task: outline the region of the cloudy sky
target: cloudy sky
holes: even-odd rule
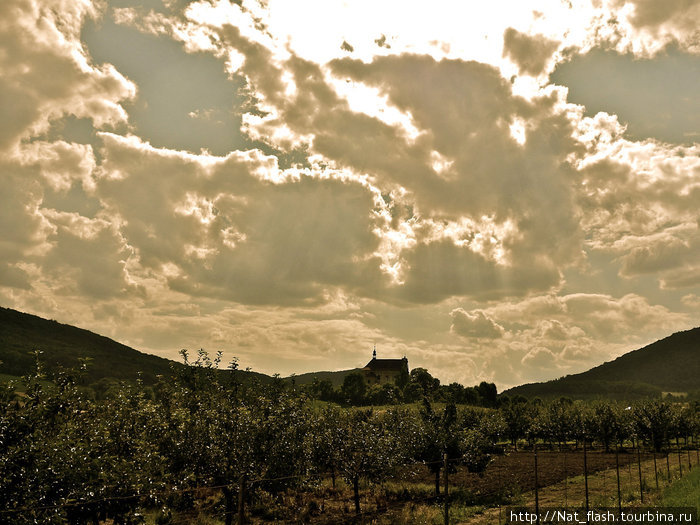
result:
[[[408,357],[410,367],[424,366],[444,382],[495,381],[500,388],[581,371],[678,330],[700,325],[700,0],[494,0],[490,2],[379,0],[204,0],[3,0],[0,4],[0,304],[89,329],[148,352],[176,359],[179,348],[219,350],[260,372],[286,374],[363,366],[376,343],[379,357]]]

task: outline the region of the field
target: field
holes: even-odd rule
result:
[[[359,517],[354,514],[352,489],[338,478],[333,489],[331,478],[327,478],[303,491],[291,490],[272,500],[253,489],[253,501],[247,512],[248,524],[288,523],[337,524],[343,523],[412,524],[444,524],[444,496],[435,497],[435,478],[423,464],[400,468],[384,483],[377,485],[361,484],[361,504],[363,511]],[[494,459],[483,475],[470,473],[460,466],[449,477],[449,504],[450,524],[463,523],[471,525],[496,525],[505,523],[505,508],[513,506],[535,508],[535,455],[532,450],[510,451]],[[640,464],[635,452],[627,451],[619,453],[620,493],[623,508],[641,504],[639,466],[646,505],[681,505],[698,499],[700,484],[700,471],[697,451],[682,450],[680,457],[683,475],[690,475],[681,479],[677,453],[665,454],[656,454],[656,476],[654,469],[654,454],[640,454]],[[538,450],[538,498],[540,507],[573,508],[585,509],[584,452],[571,445],[563,450]],[[615,454],[594,450],[587,453],[589,507],[617,507],[617,475]],[[224,523],[211,518],[205,503],[198,512],[189,512],[176,516],[171,523]],[[202,499],[211,510],[217,506],[216,492]],[[444,489],[444,475],[440,473],[441,493]],[[155,524],[155,514],[149,517]]]

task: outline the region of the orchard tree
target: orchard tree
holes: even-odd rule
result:
[[[630,416],[631,414],[632,427],[636,435],[651,445],[656,452],[660,452],[663,447],[664,443],[668,443],[672,433],[673,411],[672,407],[669,403],[659,400],[645,400],[635,403],[631,408]]]
[[[343,412],[339,423],[344,436],[338,451],[339,467],[344,478],[353,488],[354,502],[356,514],[360,514],[359,485],[360,480],[364,479],[370,482],[377,482],[382,480],[400,460],[402,451],[398,449],[396,440],[381,418],[372,409]]]
[[[443,466],[443,455],[447,454],[449,459],[454,460],[460,458],[459,437],[459,428],[456,407],[454,403],[448,403],[442,412],[433,410],[432,406],[428,399],[424,398],[420,416],[422,424],[422,437],[418,449],[417,459],[424,462],[428,468],[435,476],[435,492],[437,497],[440,492],[440,473]],[[454,469],[454,462],[450,462],[450,468]]]
[[[469,472],[483,474],[492,459],[492,455],[488,452],[493,448],[494,444],[479,428],[473,428],[465,430],[461,433],[459,443],[462,455],[462,462],[467,468]]]
[[[517,452],[517,444],[519,439],[524,439],[526,436],[531,424],[531,414],[526,400],[521,400],[516,398],[500,409],[505,425],[505,436],[508,438]]]
[[[331,474],[332,484],[334,490],[336,485],[336,476],[340,463],[340,453],[345,435],[343,425],[343,413],[336,406],[329,406],[316,413],[310,414],[309,431],[305,437],[306,448],[308,452],[311,470],[315,475],[319,476],[327,472]]]
[[[610,401],[604,400],[595,402],[592,406],[592,413],[591,430],[592,434],[604,447],[606,453],[610,451],[610,445],[621,442],[629,436],[629,428],[628,419],[619,405]]]

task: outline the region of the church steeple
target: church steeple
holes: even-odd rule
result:
[[[374,345],[373,354],[373,359],[376,359],[377,352],[376,351],[376,345]]]

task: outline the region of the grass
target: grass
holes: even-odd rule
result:
[[[700,513],[700,468],[696,468],[664,489],[660,504],[666,507],[695,507]]]

